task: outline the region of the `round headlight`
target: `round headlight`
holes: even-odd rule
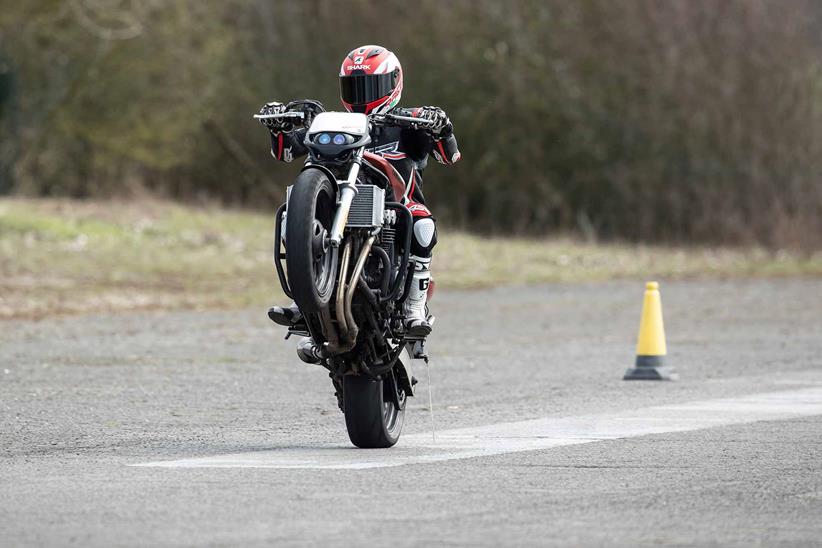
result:
[[[336,145],[342,145],[346,143],[346,139],[344,135],[340,134],[336,134],[333,139],[333,143]]]
[[[318,139],[318,143],[322,145],[326,145],[330,143],[331,141],[331,137],[328,133],[324,133],[319,135]]]

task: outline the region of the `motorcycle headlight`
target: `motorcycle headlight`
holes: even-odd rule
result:
[[[322,145],[326,145],[330,143],[332,139],[330,135],[326,133],[325,133],[318,135],[317,142]]]
[[[346,143],[346,139],[345,135],[341,134],[336,134],[333,138],[333,143],[336,145],[342,145]]]

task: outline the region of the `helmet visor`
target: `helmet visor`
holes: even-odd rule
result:
[[[385,74],[340,76],[341,93],[341,97],[344,102],[351,104],[367,104],[375,101],[390,94],[396,86],[397,76],[397,70],[391,73]]]

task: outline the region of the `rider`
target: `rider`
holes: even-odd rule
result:
[[[432,252],[437,240],[435,220],[426,205],[422,191],[422,174],[430,153],[442,164],[453,164],[461,158],[450,120],[441,108],[428,106],[409,109],[397,108],[403,87],[403,73],[399,60],[392,52],[381,46],[367,45],[352,50],[343,60],[340,71],[341,100],[347,111],[368,114],[383,114],[387,113],[424,118],[434,122],[428,129],[417,129],[372,125],[370,151],[388,160],[406,183],[407,191],[403,201],[412,214],[414,222],[411,252],[415,267],[411,289],[405,303],[406,331],[409,335],[422,338],[431,332],[426,307]],[[307,153],[307,148],[303,145],[306,129],[280,120],[262,119],[271,132],[272,154],[277,160],[288,162]],[[276,306],[269,309],[269,317],[278,324],[289,326],[301,320],[296,304],[286,308]],[[260,114],[272,114],[284,112],[287,106],[272,101],[261,108]]]

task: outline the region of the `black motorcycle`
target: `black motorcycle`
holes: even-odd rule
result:
[[[414,266],[410,259],[413,224],[412,214],[405,205],[410,181],[405,181],[384,157],[367,152],[372,124],[430,128],[430,120],[397,114],[371,115],[343,112],[326,112],[316,101],[298,101],[289,103],[283,113],[254,116],[259,119],[273,119],[307,127],[304,143],[310,155],[297,179],[288,189],[286,201],[276,213],[275,242],[275,265],[282,289],[299,307],[302,319],[290,327],[286,338],[293,334],[310,337],[311,353],[329,372],[352,444],[364,448],[391,447],[398,441],[404,421],[407,398],[413,396],[416,381],[411,372],[412,359],[427,359],[423,340],[414,340],[405,333],[403,308],[412,280]]]

